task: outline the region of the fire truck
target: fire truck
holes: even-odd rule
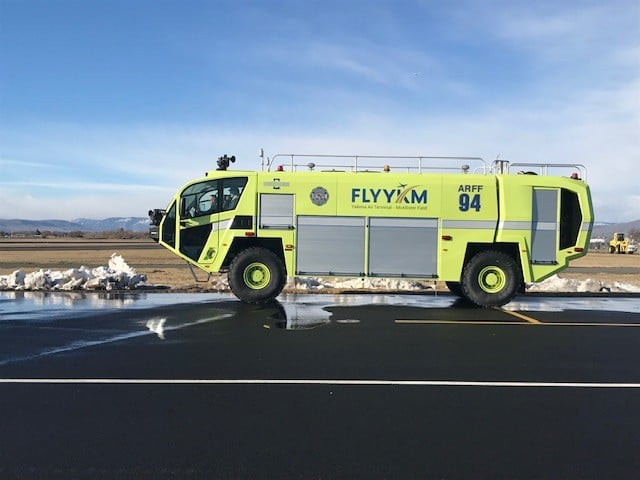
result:
[[[512,163],[500,159],[489,164],[479,157],[410,157],[278,154],[270,158],[261,153],[261,171],[236,171],[228,168],[236,157],[220,156],[217,169],[180,187],[165,209],[150,210],[150,237],[194,267],[210,274],[227,272],[230,289],[240,300],[254,304],[272,301],[282,290],[288,277],[313,276],[382,277],[445,281],[451,292],[481,306],[506,305],[528,283],[538,282],[567,267],[570,260],[586,255],[594,218],[586,169],[582,164]]]

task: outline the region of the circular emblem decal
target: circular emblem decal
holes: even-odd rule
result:
[[[316,206],[321,206],[327,203],[329,197],[329,193],[324,187],[318,186],[311,191],[310,198],[313,204],[318,205]]]

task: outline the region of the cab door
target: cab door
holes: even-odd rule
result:
[[[219,222],[219,214],[221,206],[220,180],[210,180],[191,185],[185,189],[180,196],[178,226],[178,243],[177,248],[181,254],[198,263],[211,263],[218,249],[218,240],[219,230],[217,226]]]

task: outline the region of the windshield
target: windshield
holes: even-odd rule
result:
[[[238,178],[231,178],[219,180],[213,180],[197,183],[186,188],[181,195],[181,206],[180,210],[182,218],[190,218],[207,215],[232,210],[236,208],[246,185],[248,179],[244,177]]]

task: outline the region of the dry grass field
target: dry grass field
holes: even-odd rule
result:
[[[140,273],[147,275],[149,284],[170,286],[175,289],[185,289],[202,288],[207,286],[195,282],[185,262],[150,240],[94,240],[72,239],[0,239],[0,275],[8,274],[20,268],[27,273],[40,269],[63,270],[80,266],[95,267],[107,264],[112,253],[119,253],[133,267]],[[580,279],[592,278],[608,283],[618,281],[640,286],[640,255],[613,255],[606,253],[591,253],[571,263],[571,268],[561,273],[562,277]],[[206,278],[206,274],[198,270],[198,276],[202,279]],[[447,287],[440,285],[438,289]]]

